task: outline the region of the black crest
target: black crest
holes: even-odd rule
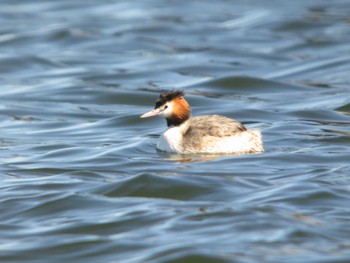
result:
[[[155,105],[155,109],[160,107],[165,104],[165,103],[170,101],[174,99],[175,98],[179,97],[183,97],[185,95],[183,90],[173,90],[169,91],[165,91],[161,92],[161,93]]]

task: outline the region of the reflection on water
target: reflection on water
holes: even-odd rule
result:
[[[280,5],[267,1],[152,1],[132,3],[124,1],[29,1],[2,1],[0,13],[0,69],[2,73],[0,80],[0,159],[1,163],[0,208],[0,262],[36,261],[103,262],[278,262],[285,261],[332,262],[349,260],[349,210],[349,97],[349,6],[347,1],[285,2]],[[140,120],[139,115],[151,108],[160,89],[184,88],[195,115],[220,114],[239,120],[248,127],[262,129],[266,153],[250,155],[178,155],[162,153],[155,149],[156,140],[165,127],[163,119]]]

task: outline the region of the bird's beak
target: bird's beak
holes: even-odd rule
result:
[[[152,117],[160,115],[162,111],[161,112],[160,108],[159,108],[152,110],[140,116],[140,118],[145,118]]]

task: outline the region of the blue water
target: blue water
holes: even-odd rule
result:
[[[159,1],[77,1],[23,1],[3,0],[0,9],[0,212],[0,262],[294,262],[348,262],[350,258],[350,95],[350,4],[346,1]],[[262,154],[233,156],[180,155],[158,152],[155,148],[157,137],[167,128],[163,119],[139,119],[140,115],[153,108],[161,89],[183,89],[195,115],[220,114],[239,120],[248,127],[262,130],[266,152]]]

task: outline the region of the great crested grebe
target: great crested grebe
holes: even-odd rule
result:
[[[139,118],[144,118],[156,116],[162,116],[166,119],[168,128],[160,137],[157,143],[157,148],[162,151],[182,154],[201,153],[221,154],[226,153],[237,154],[258,153],[264,151],[260,130],[247,130],[245,126],[235,120],[219,115],[205,115],[191,118],[191,109],[187,101],[183,98],[184,92],[180,90],[173,90],[168,92],[162,92],[156,102],[154,110],[144,114]]]

